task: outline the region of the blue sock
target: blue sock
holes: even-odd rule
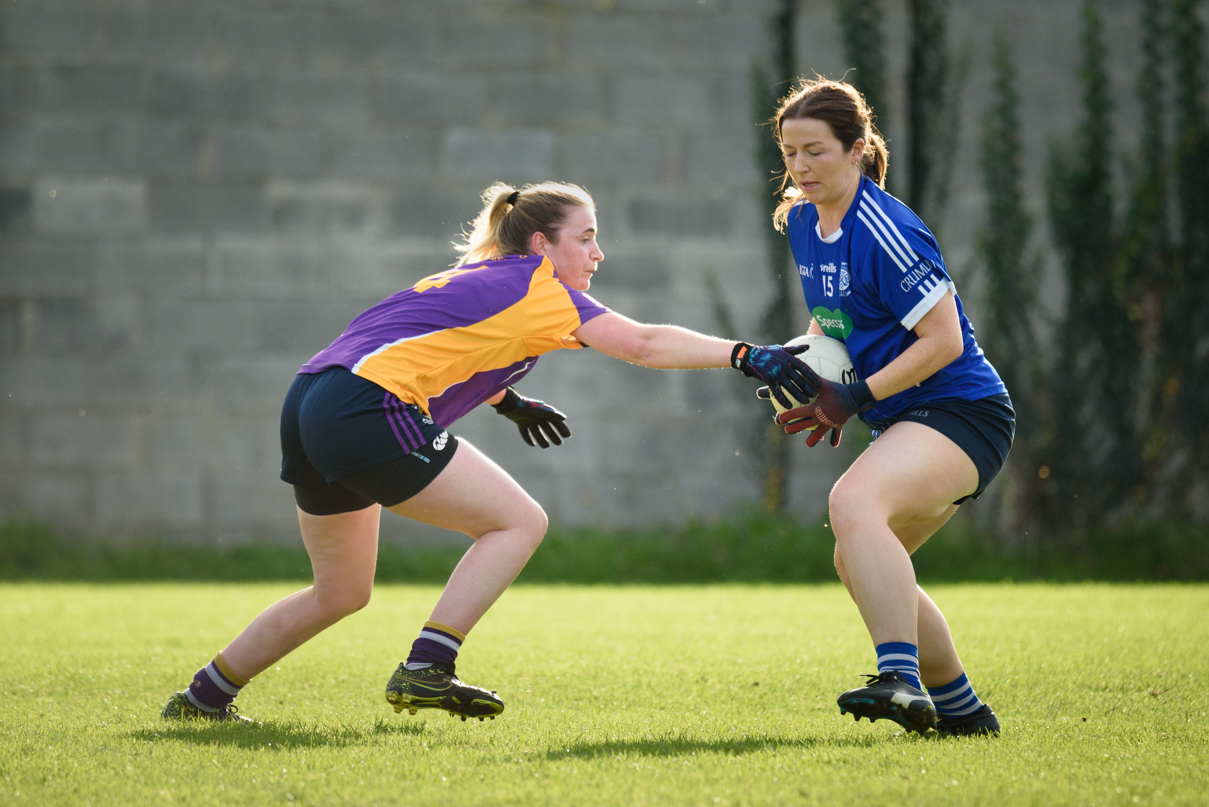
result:
[[[434,665],[453,666],[461,646],[465,639],[465,635],[454,628],[432,621],[427,621],[413,645],[405,665],[407,669],[420,669]]]
[[[951,683],[938,687],[928,687],[928,691],[939,716],[953,718],[961,718],[966,717],[978,711],[984,705],[976,694],[964,670],[961,675]]]
[[[891,671],[897,672],[910,684],[918,689],[922,689],[919,670],[918,649],[916,645],[903,642],[887,642],[876,646],[878,668],[879,673]]]

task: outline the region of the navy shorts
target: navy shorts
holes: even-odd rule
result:
[[[405,403],[378,385],[339,367],[319,373],[297,375],[286,397],[281,416],[282,480],[294,486],[296,502],[303,511],[316,515],[329,515],[363,509],[376,502],[389,507],[414,496],[440,474],[455,453],[459,442],[414,405]]]
[[[923,424],[940,432],[957,444],[974,462],[978,475],[978,486],[975,492],[954,502],[960,504],[970,498],[977,499],[1003,467],[1013,442],[1015,425],[1014,411],[1008,394],[1000,394],[973,401],[947,399],[914,406],[888,422],[871,424],[875,437],[894,423],[908,421]]]

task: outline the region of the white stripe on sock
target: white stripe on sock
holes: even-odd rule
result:
[[[225,693],[233,697],[238,695],[241,688],[228,683],[218,670],[213,661],[205,669],[206,674],[217,687]]]
[[[918,657],[907,654],[893,653],[879,656],[877,660],[879,667],[894,663],[905,663],[914,666],[918,666]]]
[[[967,685],[959,690],[948,694],[940,695],[931,692],[929,693],[933,701],[938,704],[957,703],[973,695],[973,691],[971,686]]]
[[[460,651],[461,644],[446,635],[425,629],[422,629],[419,635],[422,638],[437,642],[448,647],[456,652]]]

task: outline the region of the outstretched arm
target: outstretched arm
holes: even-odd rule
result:
[[[579,327],[573,334],[579,341],[607,355],[635,364],[658,369],[687,369],[728,367],[737,341],[717,338],[672,325],[652,325],[639,323],[614,312],[595,317]]]
[[[795,356],[805,347],[785,348],[779,345],[758,346],[709,336],[676,326],[640,324],[614,312],[595,317],[572,334],[580,341],[608,355],[643,366],[660,369],[682,369],[731,367],[768,385],[771,394],[787,409],[793,405],[792,400],[805,400],[815,396],[814,383],[807,377],[811,370]]]

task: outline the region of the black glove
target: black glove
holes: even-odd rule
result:
[[[805,363],[796,356],[807,349],[805,345],[785,347],[779,345],[755,346],[741,342],[736,344],[731,356],[731,365],[747,376],[757,378],[767,384],[771,394],[784,408],[789,409],[814,397],[819,379]],[[794,399],[790,401],[786,393]]]
[[[873,406],[877,402],[864,380],[845,385],[820,378],[814,371],[807,367],[807,371],[813,376],[817,384],[817,398],[810,404],[783,412],[776,417],[777,423],[783,425],[787,434],[795,434],[807,429],[814,429],[806,438],[806,444],[811,447],[820,442],[827,428],[831,428],[831,446],[838,446],[841,439],[842,427],[852,416]]]
[[[497,412],[517,424],[522,437],[529,446],[539,445],[543,449],[548,448],[551,442],[555,445],[562,445],[562,438],[569,438],[572,432],[565,422],[566,416],[555,408],[539,400],[524,398],[509,386],[501,402],[492,405]]]

